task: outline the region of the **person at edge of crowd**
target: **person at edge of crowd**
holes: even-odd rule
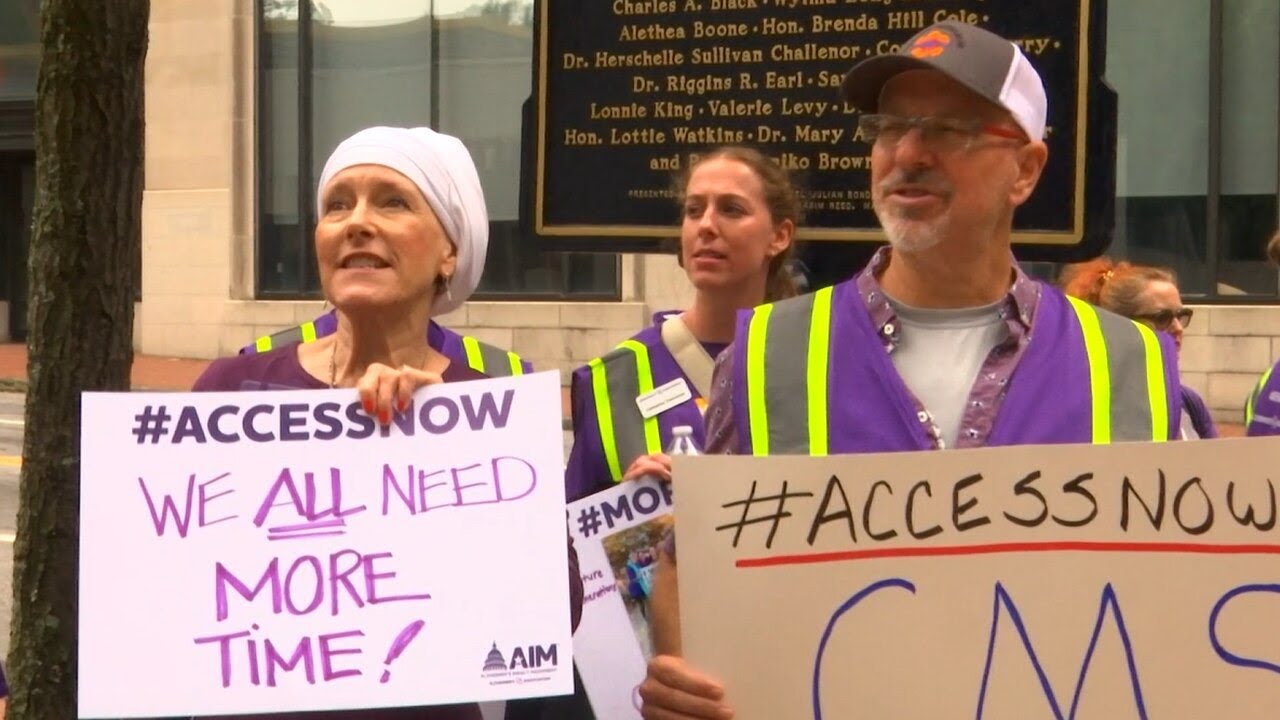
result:
[[[425,385],[481,379],[487,376],[446,356],[428,344],[426,330],[430,318],[460,306],[476,288],[483,270],[488,240],[488,217],[479,178],[469,152],[458,139],[423,128],[371,127],[341,142],[326,162],[318,188],[315,245],[320,281],[326,298],[336,307],[337,331],[319,340],[215,360],[194,384],[195,391],[356,388],[366,412],[384,426],[407,406],[414,391]],[[287,720],[480,720],[479,706],[469,705],[238,715],[236,719]],[[576,554],[570,543],[568,577],[573,628],[580,618],[583,592]]]
[[[696,445],[704,445],[703,415],[715,359],[732,339],[737,311],[796,294],[788,263],[794,235],[802,216],[800,200],[786,170],[754,148],[724,145],[703,155],[675,180],[681,222],[678,258],[696,293],[689,310],[657,312],[652,325],[573,373],[570,385],[574,440],[566,468],[566,497],[572,502],[622,482],[650,475],[670,481],[671,460],[663,451],[669,444],[674,426],[692,426]],[[546,699],[544,714],[508,714],[508,720],[593,718],[581,686],[576,697]],[[650,606],[671,607],[674,598],[650,595]],[[655,648],[669,647],[674,639],[654,636]],[[655,577],[673,568],[659,557]],[[675,392],[659,394],[653,391],[675,385]],[[643,413],[637,401],[648,401]]]
[[[1103,256],[1094,260],[1065,267],[1059,283],[1064,292],[1115,313],[1143,323],[1156,330],[1169,334],[1180,352],[1185,329],[1191,322],[1193,311],[1183,305],[1175,273],[1169,269],[1115,261]],[[1218,432],[1207,406],[1201,396],[1188,386],[1182,385],[1183,422],[1180,431],[1181,439],[1210,439],[1218,437]]]
[[[566,496],[571,502],[630,479],[651,475],[670,480],[670,460],[664,453],[674,426],[691,425],[697,445],[704,442],[702,413],[710,386],[714,360],[732,339],[738,310],[795,295],[787,264],[794,234],[801,215],[800,202],[785,170],[755,149],[727,145],[701,156],[676,183],[681,216],[679,260],[696,293],[688,310],[659,312],[650,326],[572,373],[571,388],[574,440],[566,471]],[[656,392],[671,384],[676,388]]]
[[[1280,435],[1280,372],[1275,372],[1280,365],[1279,361],[1264,373],[1246,401],[1245,414],[1246,435],[1254,437],[1263,436]],[[1267,257],[1271,264],[1280,267],[1280,230],[1276,231],[1266,246]]]
[[[1177,438],[1181,407],[1176,351],[1171,340],[1142,325],[1068,296],[1023,274],[1011,255],[1012,214],[1033,193],[1049,155],[1044,136],[1048,102],[1039,75],[1016,45],[980,27],[939,22],[904,42],[899,52],[861,61],[843,79],[844,97],[862,113],[858,126],[871,145],[872,204],[890,242],[857,277],[831,288],[741,313],[735,343],[719,357],[707,414],[708,454],[838,454],[1051,443],[1171,440]],[[684,663],[677,652],[654,656],[640,689],[643,717],[652,720],[734,717],[732,705],[718,680]],[[655,602],[652,621],[680,631],[677,612],[661,618]],[[1101,348],[1110,360],[1110,383],[1101,382]],[[674,561],[676,533],[664,548]],[[816,403],[827,410],[810,418],[808,408]],[[666,573],[655,582],[675,583],[675,573]],[[676,591],[655,587],[655,596]]]

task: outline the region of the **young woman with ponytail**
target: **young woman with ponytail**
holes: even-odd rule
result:
[[[662,451],[669,445],[673,426],[689,425],[700,448],[705,441],[702,416],[715,357],[732,342],[738,310],[795,295],[788,265],[794,235],[801,218],[801,203],[786,171],[772,159],[751,148],[727,145],[700,156],[675,183],[681,218],[679,259],[696,292],[691,308],[657,314],[652,325],[575,372],[571,384],[574,442],[566,473],[567,498],[572,501],[610,487],[615,483],[647,476],[670,480],[670,459]]]
[[[737,311],[795,295],[789,267],[793,237],[801,220],[801,203],[786,171],[773,160],[751,148],[725,145],[697,158],[675,181],[674,188],[681,219],[678,258],[696,293],[689,309],[657,313],[653,324],[574,372],[571,383],[574,442],[566,470],[566,496],[572,502],[625,481],[651,476],[670,481],[671,460],[662,450],[671,444],[673,427],[691,426],[697,447],[705,446],[703,411],[715,358],[733,341]],[[580,681],[573,696],[509,703],[505,720],[590,720],[593,716]],[[673,612],[674,598],[650,597],[655,611]],[[672,571],[669,559],[660,555],[658,573]],[[655,645],[664,649],[672,640],[655,636]]]

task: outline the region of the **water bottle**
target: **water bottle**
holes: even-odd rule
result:
[[[672,439],[670,444],[666,451],[667,456],[687,455],[692,456],[702,455],[693,438],[693,430],[692,426],[682,425],[673,427],[672,432]]]
[[[670,458],[680,455],[693,456],[702,455],[693,438],[693,427],[685,425],[672,427],[672,439],[665,452]],[[639,477],[648,480],[652,480],[666,487],[667,482],[649,472]]]

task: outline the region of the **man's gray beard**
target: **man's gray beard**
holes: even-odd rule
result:
[[[876,209],[877,216],[894,252],[917,253],[926,251],[938,244],[944,238],[947,221],[947,216],[943,216],[930,221],[919,221],[898,217],[890,211],[883,211]]]

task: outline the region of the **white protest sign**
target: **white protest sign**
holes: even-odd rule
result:
[[[169,394],[87,394],[83,397],[80,548],[79,709],[81,717],[143,717],[413,706],[571,693],[573,687],[558,377],[552,372],[519,377],[442,385],[422,389],[386,430],[375,427],[352,390]]]
[[[1280,543],[1274,482],[1280,439],[1239,439],[1174,443],[1031,447],[816,458],[711,456],[675,459],[683,651],[693,665],[723,679],[739,719],[922,718],[996,720],[1280,718]]]
[[[648,479],[635,482],[626,482],[569,505],[569,517],[579,557],[585,595],[582,616],[574,638],[577,667],[596,718],[614,720],[640,719],[637,689],[646,672],[647,661],[652,655],[647,602],[657,564],[658,545],[672,522],[671,485]]]

